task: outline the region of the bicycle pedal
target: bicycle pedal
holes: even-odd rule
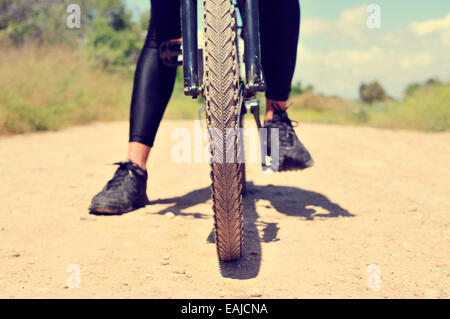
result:
[[[262,174],[268,175],[276,173],[270,166],[266,166],[262,165]]]
[[[159,54],[162,61],[165,65],[172,67],[178,66],[183,64],[182,49],[181,50],[182,43],[182,39],[171,39],[173,40],[163,41],[160,45],[159,50]]]
[[[262,174],[273,174],[277,172],[278,170],[277,168],[272,161],[272,159],[271,157],[266,155],[264,161],[260,164],[262,164]]]
[[[254,112],[255,108],[259,106],[259,100],[257,99],[248,99],[246,100],[245,101],[245,106],[247,110],[252,112],[253,110]]]

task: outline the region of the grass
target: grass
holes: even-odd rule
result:
[[[63,47],[41,48],[32,47],[21,49],[3,49],[0,53],[0,134],[24,133],[35,131],[56,130],[73,125],[84,124],[101,120],[128,120],[133,76],[129,74],[105,72],[94,67],[84,52]],[[290,118],[304,122],[313,122],[352,125],[367,125],[376,127],[410,129],[430,131],[445,131],[450,129],[450,84],[438,84],[431,86],[425,86],[418,89],[401,101],[390,101],[370,105],[337,98],[326,97],[309,92],[291,97]],[[165,119],[195,119],[198,115],[198,109],[203,105],[201,100],[194,100],[183,95],[182,72],[180,67],[173,95],[165,114]]]
[[[127,115],[127,107],[131,85],[131,81],[119,74],[109,74],[94,70],[90,66],[88,59],[80,53],[67,48],[60,47],[50,49],[38,48],[18,50],[13,49],[0,52],[0,71],[2,75],[0,79],[0,130],[4,133],[23,133],[33,131],[56,130],[71,125],[88,123],[97,120],[108,120],[122,118]]]
[[[359,102],[343,103],[338,99],[325,98],[328,102],[326,106],[322,104],[302,104],[294,97],[292,106],[290,111],[291,117],[304,122],[311,122],[328,123],[350,125],[363,125],[382,128],[399,129],[405,129],[440,132],[450,130],[450,84],[440,84],[432,86],[425,86],[417,90],[410,95],[405,97],[402,101],[391,100],[370,105]],[[328,100],[335,100],[335,104],[331,103]]]
[[[442,84],[428,87],[424,87],[415,91],[412,95],[408,96],[402,102],[391,102],[374,105],[368,112],[368,124],[378,127],[412,129],[430,131],[446,131],[450,129],[450,84]]]
[[[133,74],[127,74],[106,72],[95,68],[83,52],[64,47],[40,48],[31,47],[22,49],[8,49],[0,51],[0,134],[24,133],[36,131],[58,130],[69,126],[89,123],[94,121],[121,120],[127,120],[129,115],[129,108],[131,97]],[[173,97],[166,111],[166,118],[194,118],[201,103],[183,96],[181,76],[179,74]]]

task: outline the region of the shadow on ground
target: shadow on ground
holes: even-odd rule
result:
[[[325,218],[348,217],[355,216],[337,204],[332,202],[325,196],[319,193],[294,187],[268,185],[270,186],[258,186],[248,181],[247,186],[247,194],[244,198],[243,204],[245,248],[243,258],[235,262],[220,262],[220,269],[223,277],[237,279],[248,279],[255,278],[259,273],[262,255],[261,248],[261,242],[269,243],[280,240],[278,236],[278,223],[268,223],[261,221],[256,208],[256,201],[261,200],[267,200],[272,205],[267,208],[274,208],[276,212],[290,216],[296,216],[306,220],[312,220],[317,217]],[[155,213],[164,214],[170,212],[180,216],[193,216],[197,218],[206,218],[210,215],[199,213],[187,213],[182,210],[207,202],[210,198],[210,187],[205,187],[188,193],[182,196],[152,201],[151,204],[174,204]],[[207,238],[207,242],[214,243],[214,232],[213,229]],[[258,226],[263,228],[262,235],[259,237]],[[317,213],[317,207],[321,208],[321,213]]]

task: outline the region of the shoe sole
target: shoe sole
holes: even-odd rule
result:
[[[133,203],[133,205],[124,209],[121,209],[117,207],[105,207],[109,205],[107,205],[96,207],[90,207],[89,210],[91,214],[123,214],[142,208],[146,206],[146,205],[150,203],[147,201],[146,203],[138,202]]]
[[[298,171],[299,171],[312,167],[315,163],[313,159],[312,159],[305,163],[303,167],[298,167],[288,165],[285,167],[283,167],[279,168],[278,172]]]

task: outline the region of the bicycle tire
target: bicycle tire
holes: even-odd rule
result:
[[[204,96],[206,103],[207,124],[209,131],[212,158],[211,167],[211,195],[213,203],[215,238],[218,257],[220,261],[232,261],[241,258],[243,254],[243,240],[242,191],[242,165],[237,161],[238,155],[238,134],[230,133],[230,129],[238,130],[240,116],[238,115],[239,103],[239,65],[237,51],[235,8],[231,0],[204,0],[204,37],[205,41],[204,50],[205,61],[204,90]],[[230,157],[234,160],[229,161]]]

